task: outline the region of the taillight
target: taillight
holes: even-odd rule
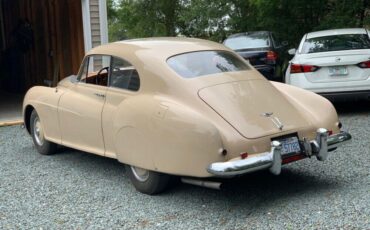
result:
[[[276,52],[272,51],[268,51],[267,54],[266,58],[268,59],[266,60],[275,61],[278,59],[278,54]]]
[[[370,61],[364,61],[366,62],[362,62],[356,65],[359,67],[362,68],[370,68]]]
[[[240,155],[242,159],[244,159],[248,157],[248,153],[246,151],[245,153],[241,153]]]
[[[313,72],[318,71],[316,70],[320,69],[320,67],[312,65],[305,65],[295,64],[291,64],[290,71],[290,73],[302,73]]]

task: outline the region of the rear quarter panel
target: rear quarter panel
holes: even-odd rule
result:
[[[171,174],[202,177],[210,176],[206,170],[206,166],[213,162],[226,160],[220,153],[222,150],[222,140],[218,130],[208,119],[188,106],[178,103],[172,99],[159,96],[142,95],[131,99],[126,100],[119,106],[121,107],[115,116],[116,144],[117,159],[121,162],[152,170]]]
[[[320,128],[325,128],[334,132],[334,133],[338,133],[340,131],[338,127],[338,116],[336,111],[334,107],[330,101],[323,97],[319,95],[309,91],[293,86],[275,82],[271,82],[291,103],[302,111],[302,114],[313,123],[315,129]]]

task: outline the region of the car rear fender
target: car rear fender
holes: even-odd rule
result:
[[[171,174],[204,177],[211,176],[206,170],[206,166],[212,162],[225,160],[221,153],[223,149],[222,139],[217,128],[205,117],[190,107],[166,98],[151,98],[147,96],[142,96],[127,100],[121,105],[126,111],[122,109],[116,119],[115,123],[120,125],[116,135],[116,145],[117,159],[121,162],[151,170]]]
[[[316,131],[316,129],[321,127],[334,132],[335,133],[339,133],[338,122],[338,116],[336,111],[332,103],[325,98],[315,93],[293,86],[276,82],[271,82],[289,101],[297,107],[306,118],[306,119],[310,120],[313,125],[313,131]]]

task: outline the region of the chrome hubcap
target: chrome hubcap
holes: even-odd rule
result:
[[[34,130],[33,131],[35,139],[38,145],[43,145],[44,141],[44,136],[42,126],[40,121],[38,117],[36,119],[35,117],[33,128],[34,126]]]
[[[140,182],[145,182],[149,177],[149,172],[148,170],[133,166],[131,166],[131,171],[132,169],[133,174],[137,180],[142,181]]]

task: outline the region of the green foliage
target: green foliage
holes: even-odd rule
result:
[[[191,37],[206,38],[218,41],[224,39],[226,35],[226,30],[228,26],[228,20],[227,16],[230,11],[230,5],[227,0],[208,1],[200,0],[186,0],[182,2],[182,10],[179,14],[179,22],[178,26],[180,34]]]
[[[166,36],[175,36],[179,35],[209,39],[222,42],[229,34],[248,31],[263,30],[273,31],[284,40],[296,45],[304,34],[311,31],[334,28],[363,27],[370,27],[370,0],[215,0],[211,1],[203,0],[108,0],[109,37],[111,41],[141,37]]]
[[[127,38],[145,37],[164,36],[176,36],[176,28],[180,6],[179,1],[175,0],[149,0],[151,1],[143,0],[108,0],[108,12],[113,13],[109,15],[109,32],[110,40],[121,40]]]
[[[369,13],[370,4],[370,0],[343,0],[339,1],[328,1],[327,7],[328,7],[327,15],[320,24],[315,28],[318,29],[336,28],[347,27],[358,27],[369,26],[370,12]]]

